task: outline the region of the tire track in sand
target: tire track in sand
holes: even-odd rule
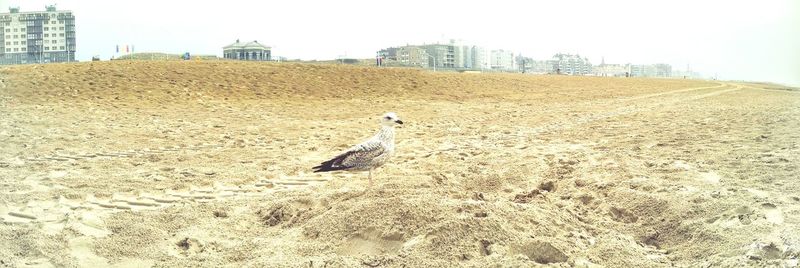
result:
[[[484,150],[502,147],[508,148],[525,149],[529,147],[532,138],[540,134],[557,132],[566,130],[597,121],[676,104],[678,103],[702,99],[743,89],[741,85],[722,83],[718,85],[707,87],[700,87],[674,90],[619,99],[612,101],[609,105],[616,108],[603,112],[582,114],[569,120],[557,121],[533,127],[518,126],[517,132],[505,133],[492,133],[491,145],[480,139],[463,139],[457,142],[447,141],[434,150],[418,148],[400,156],[408,159],[418,156],[427,157],[448,152],[457,153],[463,150],[473,150],[477,149]],[[472,124],[489,125],[496,120],[500,119],[504,114],[494,113],[484,116],[470,119]],[[682,93],[689,93],[703,90],[715,90],[708,93],[668,99],[656,102],[651,100],[658,97],[668,97]],[[461,126],[452,120],[437,120],[434,124],[438,123],[452,125],[450,128],[457,128]]]
[[[94,152],[88,153],[68,154],[54,153],[49,155],[28,157],[21,159],[27,161],[38,162],[59,161],[80,160],[110,158],[117,158],[138,157],[164,153],[183,151],[199,151],[207,149],[218,149],[233,146],[233,143],[204,143],[190,146],[184,146],[178,145],[155,148],[142,148],[129,150]],[[597,114],[584,114],[570,121],[562,121],[550,123],[533,129],[523,134],[534,135],[543,132],[573,127],[582,124],[598,120],[630,113],[642,110],[632,111],[629,105],[615,111]],[[623,105],[631,101],[639,100],[668,95],[699,90],[723,88],[730,85],[720,83],[716,86],[681,89],[623,98],[612,101],[612,104]],[[497,120],[507,115],[499,113],[486,113],[482,116],[474,117],[470,117],[471,122],[482,123],[491,122]],[[460,122],[449,118],[442,118],[435,121],[426,123],[441,126],[449,126],[458,127]],[[264,147],[268,146],[267,144],[257,143],[245,145],[256,147]]]

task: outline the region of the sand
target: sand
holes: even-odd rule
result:
[[[406,69],[284,63],[117,61],[4,67],[0,71],[0,267],[523,267],[545,265],[560,267],[796,267],[800,250],[800,170],[800,92],[771,85],[689,80],[443,73]],[[365,173],[311,173],[310,168],[375,133],[381,113],[396,111],[406,124],[397,130],[397,156],[375,173],[375,188],[368,190]]]

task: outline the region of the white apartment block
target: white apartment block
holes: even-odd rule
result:
[[[376,54],[385,60],[384,64],[387,66],[400,66],[432,68],[463,71],[464,70],[486,70],[511,71],[515,70],[514,54],[512,52],[503,50],[489,50],[483,47],[461,44],[454,40],[450,40],[450,42],[445,44],[436,44],[408,45],[400,47],[391,47],[379,50]]]
[[[554,55],[551,61],[553,67],[553,73],[559,74],[578,75],[586,75],[592,73],[592,66],[588,59],[579,55],[567,54],[560,53],[555,55]]]
[[[20,64],[33,63],[64,62],[75,61],[75,22],[74,17],[70,11],[59,11],[53,6],[47,6],[46,11],[32,12],[20,12],[18,8],[9,8],[9,13],[0,13],[0,52],[0,64]]]
[[[507,51],[501,49],[499,50],[492,50],[490,56],[490,63],[491,69],[498,70],[514,70],[515,68],[514,60],[514,56],[513,52]]]
[[[472,69],[481,70],[487,69],[491,69],[490,65],[489,52],[483,47],[473,46],[471,51],[472,55]]]

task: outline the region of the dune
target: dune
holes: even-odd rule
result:
[[[0,71],[0,185],[0,264],[13,267],[488,267],[524,267],[545,265],[559,267],[797,267],[800,243],[800,183],[797,178],[800,155],[800,93],[764,84],[690,80],[428,72],[412,69],[293,63],[255,63],[224,61],[116,61],[2,67]],[[379,115],[389,111],[397,112],[406,124],[397,129],[397,156],[374,174],[375,185],[368,191],[366,173],[311,173],[311,167],[373,134]]]

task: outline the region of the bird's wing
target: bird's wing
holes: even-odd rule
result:
[[[344,170],[356,167],[364,167],[370,164],[371,160],[379,156],[385,152],[385,148],[379,140],[375,139],[371,139],[351,148],[347,151],[329,160],[322,163],[318,166],[313,167],[314,172],[320,172],[340,170]]]

